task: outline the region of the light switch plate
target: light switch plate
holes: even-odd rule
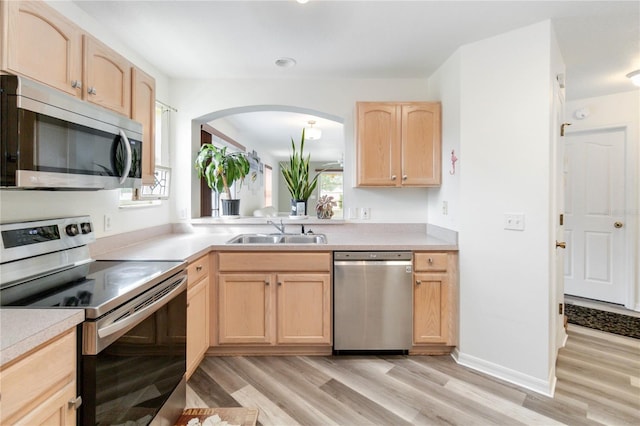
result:
[[[361,211],[361,219],[365,220],[369,220],[370,219],[371,209],[369,208],[362,208]]]
[[[504,218],[504,230],[516,230],[523,231],[525,228],[525,215],[521,213],[505,213]]]

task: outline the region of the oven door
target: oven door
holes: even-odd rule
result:
[[[96,321],[86,321],[83,325],[83,353],[80,359],[80,390],[83,402],[80,408],[79,425],[110,425],[131,424],[144,425],[149,424],[182,381],[186,370],[186,275],[181,274],[152,289]]]

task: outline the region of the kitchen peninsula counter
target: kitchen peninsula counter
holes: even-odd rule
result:
[[[328,244],[227,244],[228,240],[239,234],[248,233],[274,233],[275,227],[260,225],[250,227],[230,224],[223,229],[204,229],[198,226],[190,233],[176,233],[166,234],[135,244],[109,251],[95,256],[98,260],[164,260],[191,261],[211,251],[346,251],[350,250],[367,251],[458,251],[457,236],[453,231],[431,228],[435,233],[427,233],[425,225],[368,224],[363,226],[310,224],[296,222],[286,224],[286,232],[295,232],[301,229],[301,225],[317,234],[326,234]]]

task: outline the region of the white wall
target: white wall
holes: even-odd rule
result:
[[[640,152],[640,88],[631,91],[599,97],[574,100],[566,103],[567,121],[573,123],[567,132],[625,126],[627,130],[626,158],[627,162],[627,178],[629,185],[627,192],[627,199],[626,226],[630,228],[631,241],[628,242],[628,247],[635,251],[635,257],[628,260],[627,265],[632,271],[631,297],[627,307],[640,312],[640,280],[639,276],[640,254],[640,188],[639,184]],[[586,107],[591,114],[582,120],[575,117],[575,111]]]
[[[460,174],[464,166],[464,158],[460,150],[460,129],[461,81],[460,77],[461,71],[461,50],[459,49],[428,79],[429,95],[432,100],[439,100],[442,104],[442,185],[438,188],[429,189],[428,219],[431,224],[454,230],[459,230],[460,210],[459,192],[460,184]],[[451,160],[453,150],[457,159],[455,163],[455,174]],[[445,210],[443,203],[447,205]]]
[[[460,257],[460,339],[458,356],[459,362],[549,395],[553,390],[553,367],[549,356],[553,338],[550,334],[550,253],[553,238],[550,225],[551,129],[551,56],[552,34],[550,23],[544,22],[464,46],[460,50],[460,153],[458,222]],[[525,231],[503,230],[504,213],[521,213],[525,215]],[[442,78],[441,89],[451,86],[455,97],[458,86]]]
[[[168,223],[170,219],[170,203],[164,200],[160,206],[129,209],[119,209],[118,191],[74,192],[16,191],[0,190],[0,221],[5,222],[78,215],[90,215],[98,238],[101,237]],[[48,3],[84,29],[121,54],[156,79],[157,98],[169,104],[169,81],[167,77],[152,67],[138,55],[125,46],[112,34],[89,17],[73,3],[52,1]],[[112,232],[103,232],[103,216],[106,212],[112,215]],[[175,194],[175,186],[171,189]]]
[[[232,108],[256,105],[284,105],[305,108],[344,118],[345,140],[345,207],[370,207],[372,222],[427,222],[427,190],[423,188],[391,189],[371,189],[355,188],[355,138],[354,123],[355,105],[357,101],[408,101],[427,100],[427,79],[372,79],[350,80],[315,80],[282,78],[265,80],[177,80],[172,82],[171,98],[179,111],[176,115],[175,138],[176,182],[180,188],[191,188],[191,193],[180,191],[175,208],[174,218],[180,220],[192,217],[192,212],[198,212],[199,188],[192,166],[199,144],[199,127],[193,120],[216,111]]]

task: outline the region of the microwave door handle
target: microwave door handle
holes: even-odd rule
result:
[[[127,178],[131,168],[132,157],[131,146],[129,141],[125,133],[122,129],[119,129],[119,133],[124,143],[126,154],[125,166],[122,174],[120,177],[120,184],[124,184]]]

